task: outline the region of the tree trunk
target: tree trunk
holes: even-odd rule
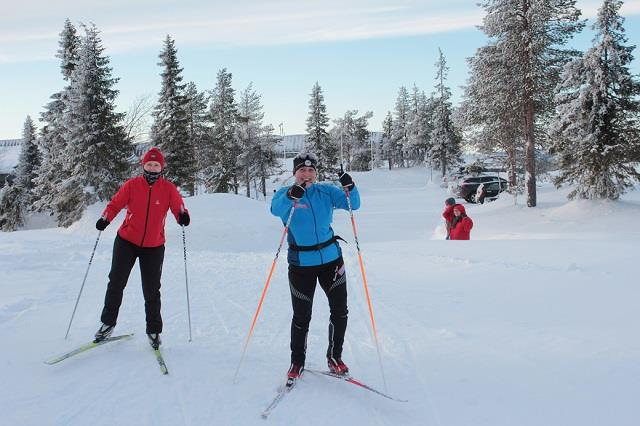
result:
[[[517,175],[516,166],[515,149],[511,148],[507,150],[507,166],[508,178],[509,192],[517,191]]]
[[[537,203],[536,184],[535,155],[534,125],[533,127],[534,114],[533,101],[530,97],[525,103],[524,120],[524,129],[526,144],[526,156],[525,160],[526,172],[527,202],[527,207],[535,207]]]
[[[521,59],[524,66],[524,78],[523,109],[525,148],[525,184],[527,188],[527,207],[535,207],[537,203],[535,161],[534,110],[534,83],[532,75],[532,54],[531,50],[534,44],[532,38],[532,23],[525,18],[523,32],[524,36],[522,43]],[[528,17],[531,5],[529,0],[523,0],[523,16]]]
[[[245,172],[246,190],[246,194],[247,198],[250,198],[251,196],[250,183],[251,185],[250,175],[250,171],[248,166],[245,167]]]

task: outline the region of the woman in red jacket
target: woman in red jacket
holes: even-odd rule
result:
[[[106,339],[113,333],[127,280],[135,261],[139,259],[146,316],[146,332],[153,348],[157,349],[161,343],[159,335],[162,331],[160,283],[165,249],[165,237],[164,228],[167,212],[171,210],[179,225],[187,226],[190,222],[189,214],[175,185],[162,177],[162,171],[165,165],[162,153],[156,148],[152,148],[143,156],[143,174],[125,182],[108,204],[96,225],[97,230],[103,231],[122,209],[126,207],[126,216],[117,233],[114,244],[111,269],[101,319],[102,324],[95,335],[95,342]]]
[[[470,217],[467,216],[464,206],[460,204],[456,204],[453,209],[454,218],[453,218],[450,231],[450,240],[470,240],[470,232],[473,226],[473,222]]]

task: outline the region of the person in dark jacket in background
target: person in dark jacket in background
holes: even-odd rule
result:
[[[467,216],[464,206],[460,204],[456,204],[453,208],[454,218],[453,217],[450,233],[450,240],[470,240],[470,233],[473,226],[473,222],[470,217]]]
[[[179,225],[188,226],[191,218],[175,185],[162,177],[162,171],[165,165],[164,158],[159,149],[152,148],[142,157],[143,174],[125,182],[108,204],[95,227],[102,232],[125,206],[126,214],[124,220],[117,233],[114,243],[111,269],[101,319],[102,324],[94,336],[96,342],[106,339],[113,333],[126,284],[135,261],[139,258],[146,317],[146,330],[151,346],[156,350],[161,343],[160,336],[163,325],[161,315],[161,278],[165,247],[165,234],[164,229],[167,212],[171,210]]]
[[[449,240],[450,238],[450,233],[451,223],[454,217],[453,208],[456,203],[454,198],[450,197],[445,200],[445,208],[442,215],[445,220],[446,224],[446,239]]]
[[[333,214],[334,208],[348,210],[347,200],[345,191],[349,191],[352,209],[358,209],[360,205],[360,198],[358,190],[349,174],[343,173],[338,176],[342,189],[330,183],[315,183],[317,177],[316,170],[318,159],[314,154],[302,153],[293,159],[295,184],[290,187],[281,188],[273,197],[271,205],[271,213],[286,223],[291,209],[295,207],[288,233],[288,258],[289,268],[288,275],[293,311],[291,326],[291,364],[287,374],[288,380],[295,380],[303,373],[305,363],[307,334],[312,313],[313,299],[317,281],[326,294],[330,308],[329,343],[326,355],[329,369],[334,373],[344,375],[348,373],[348,367],[342,360],[342,352],[348,317],[346,276],[342,252],[332,228]]]

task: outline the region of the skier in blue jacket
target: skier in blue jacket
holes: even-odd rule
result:
[[[335,235],[331,227],[334,208],[348,209],[346,191],[349,191],[352,209],[358,209],[360,205],[359,193],[350,175],[346,173],[339,174],[339,180],[343,188],[339,188],[329,183],[316,183],[317,175],[316,170],[318,159],[314,154],[302,153],[293,159],[293,171],[296,183],[289,187],[283,187],[274,195],[271,205],[271,213],[286,223],[291,209],[295,208],[288,231],[288,273],[293,311],[291,327],[291,365],[287,374],[289,379],[297,379],[304,369],[306,353],[306,340],[312,313],[312,304],[317,281],[327,296],[330,309],[329,340],[327,355],[328,366],[332,372],[344,375],[348,373],[348,368],[342,360],[342,350],[348,318],[346,276],[341,249],[337,240],[342,238]]]

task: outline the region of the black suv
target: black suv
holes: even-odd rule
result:
[[[456,195],[464,199],[468,202],[472,203],[476,203],[476,194],[478,186],[482,183],[486,192],[485,199],[493,199],[497,198],[498,194],[506,189],[507,189],[507,181],[504,179],[497,176],[476,176],[474,177],[468,177],[460,180],[456,189]]]

